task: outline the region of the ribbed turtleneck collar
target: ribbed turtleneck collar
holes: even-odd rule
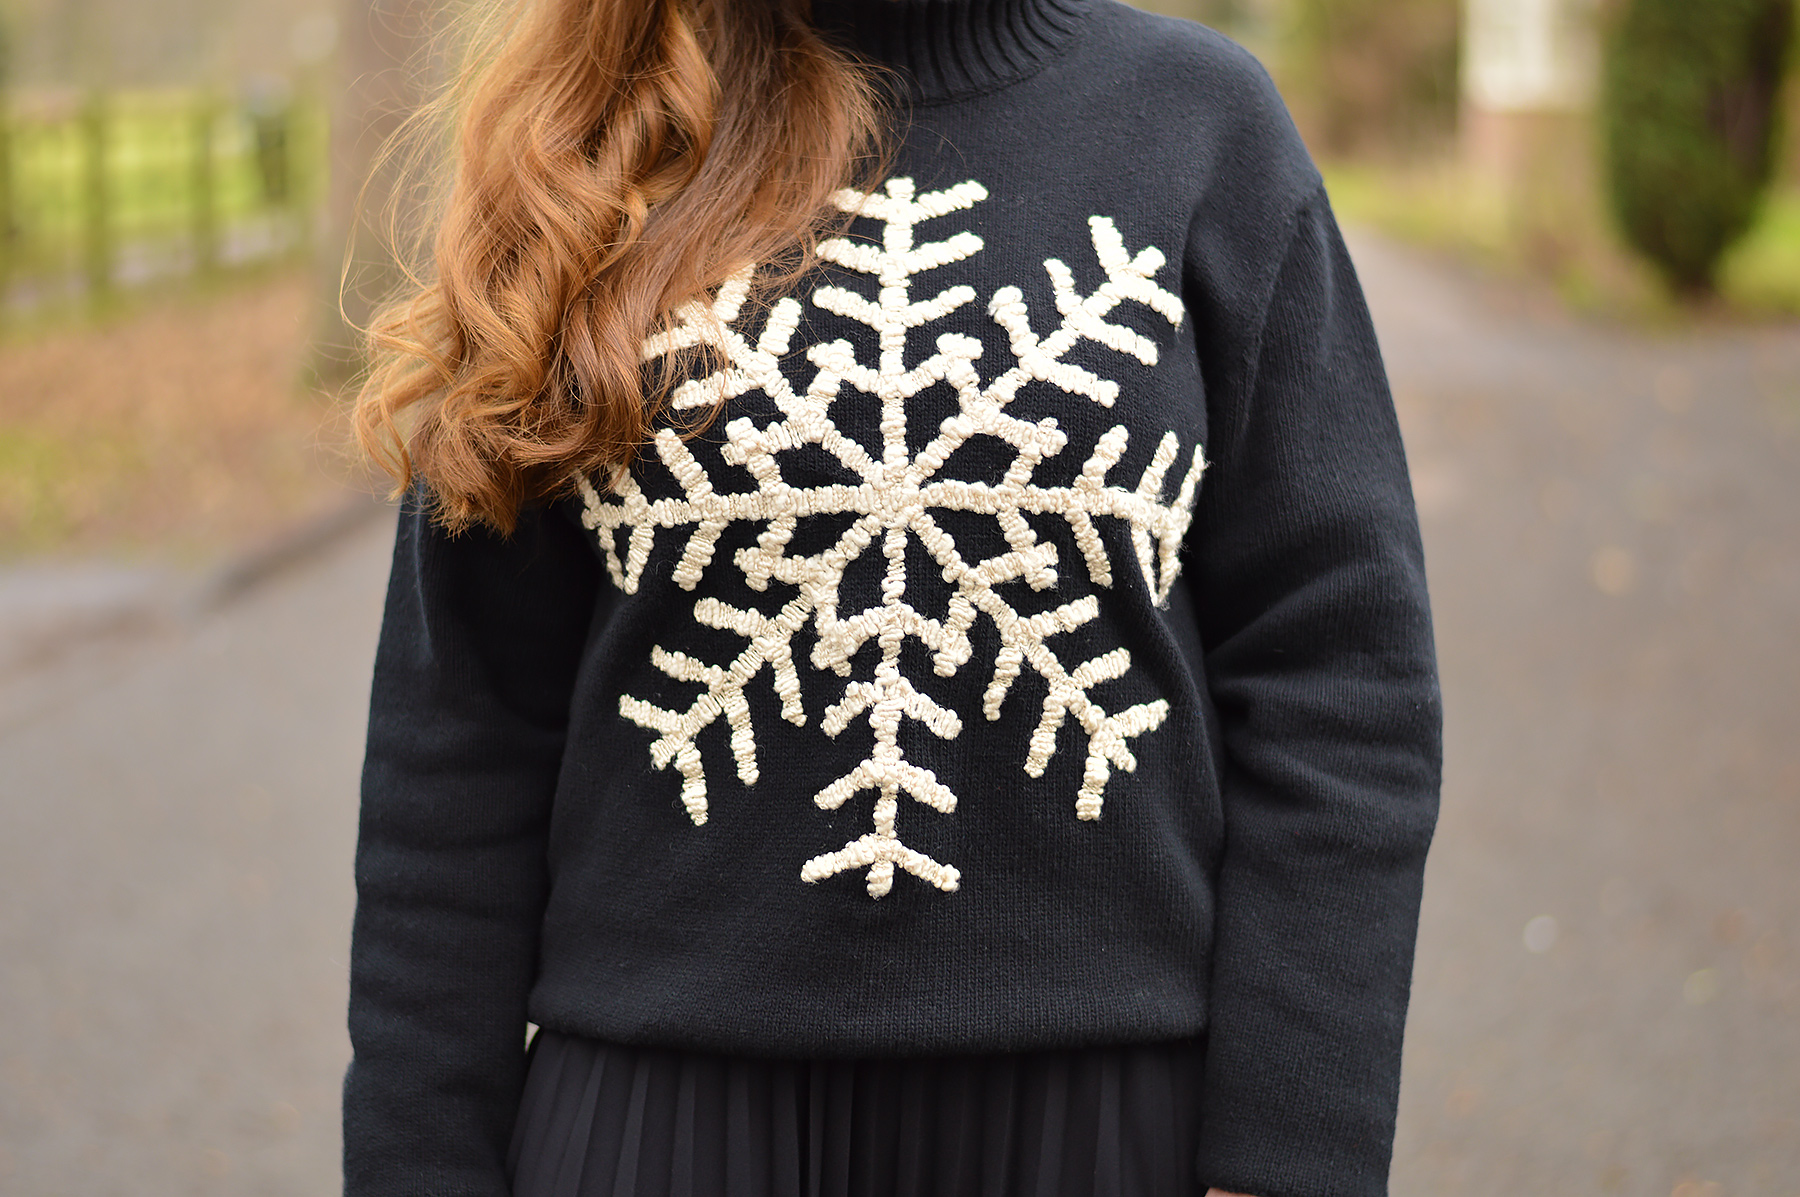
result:
[[[949,99],[991,90],[1034,74],[1068,45],[1085,15],[1090,0],[813,0],[814,20],[823,31],[867,59],[897,69],[908,84],[915,100],[926,102]]]

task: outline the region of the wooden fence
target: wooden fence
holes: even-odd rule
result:
[[[305,253],[326,185],[327,119],[321,104],[279,96],[236,102],[186,91],[15,97],[0,115],[0,314],[71,304],[103,305],[121,290],[161,279],[204,274]]]

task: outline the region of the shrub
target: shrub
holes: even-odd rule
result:
[[[1711,292],[1721,254],[1748,229],[1772,171],[1780,90],[1792,28],[1792,0],[1627,0],[1608,37],[1602,81],[1601,112],[1605,173],[1611,206],[1626,240],[1653,263],[1677,292],[1691,295]]]
[[[1277,56],[1277,77],[1313,150],[1327,157],[1411,150],[1447,137],[1455,125],[1460,0],[1288,0]]]

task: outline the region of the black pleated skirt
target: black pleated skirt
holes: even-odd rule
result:
[[[514,1197],[1199,1197],[1196,1157],[1202,1045],[1197,1041],[1130,1047],[977,1056],[879,1060],[781,1061],[618,1046],[546,1031],[537,1034],[511,1151]]]

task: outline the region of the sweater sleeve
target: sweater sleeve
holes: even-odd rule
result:
[[[572,522],[553,510],[527,511],[510,538],[479,530],[452,537],[410,501],[401,515],[374,673],[356,864],[358,898],[353,935],[349,1023],[354,1055],[344,1088],[344,1168],[346,1197],[506,1197],[505,1157],[523,1083],[526,998],[536,970],[539,927],[546,895],[545,834],[563,749],[570,696],[598,592],[598,562]]]
[[[1258,1197],[1378,1197],[1386,1192],[1423,867],[1435,820],[1441,768],[1441,715],[1421,547],[1399,431],[1372,325],[1347,252],[1322,191],[1300,206],[1278,264],[1265,274],[1266,302],[1259,330],[1209,384],[1209,468],[1196,513],[1189,558],[1222,745],[1224,846],[1219,864],[1200,1174],[1205,1183]]]

